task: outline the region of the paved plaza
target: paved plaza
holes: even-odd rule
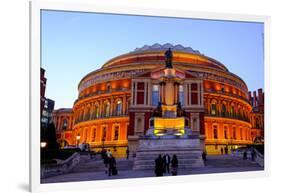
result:
[[[132,170],[133,160],[117,159],[118,175],[114,176],[109,176],[104,172],[103,168],[103,164],[101,160],[94,160],[83,158],[80,164],[70,173],[41,179],[42,184],[43,183],[68,182],[83,181],[97,180],[116,179],[137,178],[146,177],[151,177],[155,176],[154,171],[152,170]],[[204,174],[214,173],[235,172],[239,172],[254,171],[263,170],[264,168],[259,166],[258,164],[252,161],[248,160],[244,160],[240,157],[238,157],[231,155],[219,155],[217,156],[208,156],[208,157],[205,167],[196,168],[180,169],[178,171],[178,175]],[[163,176],[169,176],[172,174],[166,174]]]

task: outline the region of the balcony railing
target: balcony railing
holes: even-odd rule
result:
[[[221,91],[217,91],[210,89],[204,89],[204,92],[207,93],[221,94],[224,95],[237,98],[242,100],[248,103],[249,104],[251,103],[244,97],[237,95],[239,94],[234,94],[229,92]]]
[[[209,112],[205,109],[205,116],[215,117],[219,117],[226,118],[235,119],[243,121],[250,122],[250,119],[247,117],[235,114],[231,114],[227,112],[223,113],[222,112],[218,112],[214,114],[213,114]]]
[[[115,114],[114,115],[108,116],[103,115],[103,116],[96,117],[92,118],[90,117],[88,118],[75,120],[74,124],[79,124],[77,123],[83,122],[95,120],[109,118],[125,117],[129,116],[127,115],[129,114],[118,114],[120,115]]]
[[[113,89],[101,91],[102,90],[98,91],[84,95],[79,97],[75,102],[75,103],[79,100],[84,99],[90,97],[96,96],[104,94],[108,94],[116,92],[125,92],[130,90],[127,88],[115,88],[117,89]]]

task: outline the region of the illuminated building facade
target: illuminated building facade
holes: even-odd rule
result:
[[[115,57],[104,64],[101,68],[90,73],[83,77],[78,86],[79,95],[72,109],[59,109],[53,112],[53,120],[57,129],[58,140],[66,144],[89,143],[92,149],[99,150],[103,148],[110,148],[118,156],[124,156],[128,145],[134,153],[134,145],[138,143],[138,138],[146,133],[150,125],[150,119],[157,108],[158,103],[166,94],[159,82],[159,78],[164,69],[165,59],[164,52],[170,47],[173,51],[173,64],[175,73],[179,80],[173,92],[176,100],[180,102],[184,110],[185,124],[194,131],[198,131],[200,138],[204,140],[208,154],[218,154],[222,147],[234,148],[243,145],[252,144],[257,135],[263,135],[263,92],[262,99],[254,100],[248,90],[246,83],[238,76],[232,73],[221,63],[190,48],[179,45],[163,44],[165,45],[155,44],[151,46],[144,46],[126,54]],[[259,112],[254,110],[255,105],[259,105]]]

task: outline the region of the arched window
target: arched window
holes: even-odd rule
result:
[[[214,139],[218,139],[218,135],[217,126],[214,126],[213,129],[213,135]]]
[[[63,122],[63,128],[61,129],[66,130],[67,129],[68,123],[67,119],[64,119]]]
[[[234,117],[234,105],[232,105],[230,109],[230,113],[231,117]]]
[[[99,118],[100,116],[100,110],[99,105],[97,102],[95,105],[95,118]]]
[[[226,108],[225,104],[222,104],[222,116],[226,116]]]
[[[116,115],[118,116],[122,115],[122,101],[120,100],[118,100],[116,104]]]
[[[104,117],[109,117],[110,115],[110,104],[108,101],[104,103]]]
[[[106,86],[106,91],[108,94],[111,90],[111,86],[110,83],[107,83]]]
[[[211,115],[216,115],[217,111],[216,107],[217,109],[216,104],[215,102],[214,102],[212,102],[211,107]]]
[[[86,111],[85,117],[84,120],[89,120],[90,118],[90,107],[88,107]]]
[[[79,121],[82,121],[83,119],[83,111],[81,109],[80,114]]]

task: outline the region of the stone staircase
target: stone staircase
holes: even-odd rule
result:
[[[201,158],[201,151],[196,149],[177,149],[179,150],[171,149],[166,149],[164,150],[150,150],[149,152],[145,151],[138,151],[134,162],[134,166],[133,169],[136,170],[144,170],[148,169],[149,170],[154,169],[155,165],[155,160],[158,156],[160,153],[163,157],[164,154],[168,154],[172,160],[172,158],[173,154],[177,155],[178,163],[178,167],[181,168],[200,167],[204,164]]]
[[[98,172],[105,171],[105,167],[102,159],[96,159],[84,158],[84,160],[80,162],[80,164],[75,167],[72,171],[74,173],[92,172]],[[119,171],[124,170],[131,170],[133,166],[133,160],[128,160],[120,158],[118,159],[116,159],[117,168]]]

